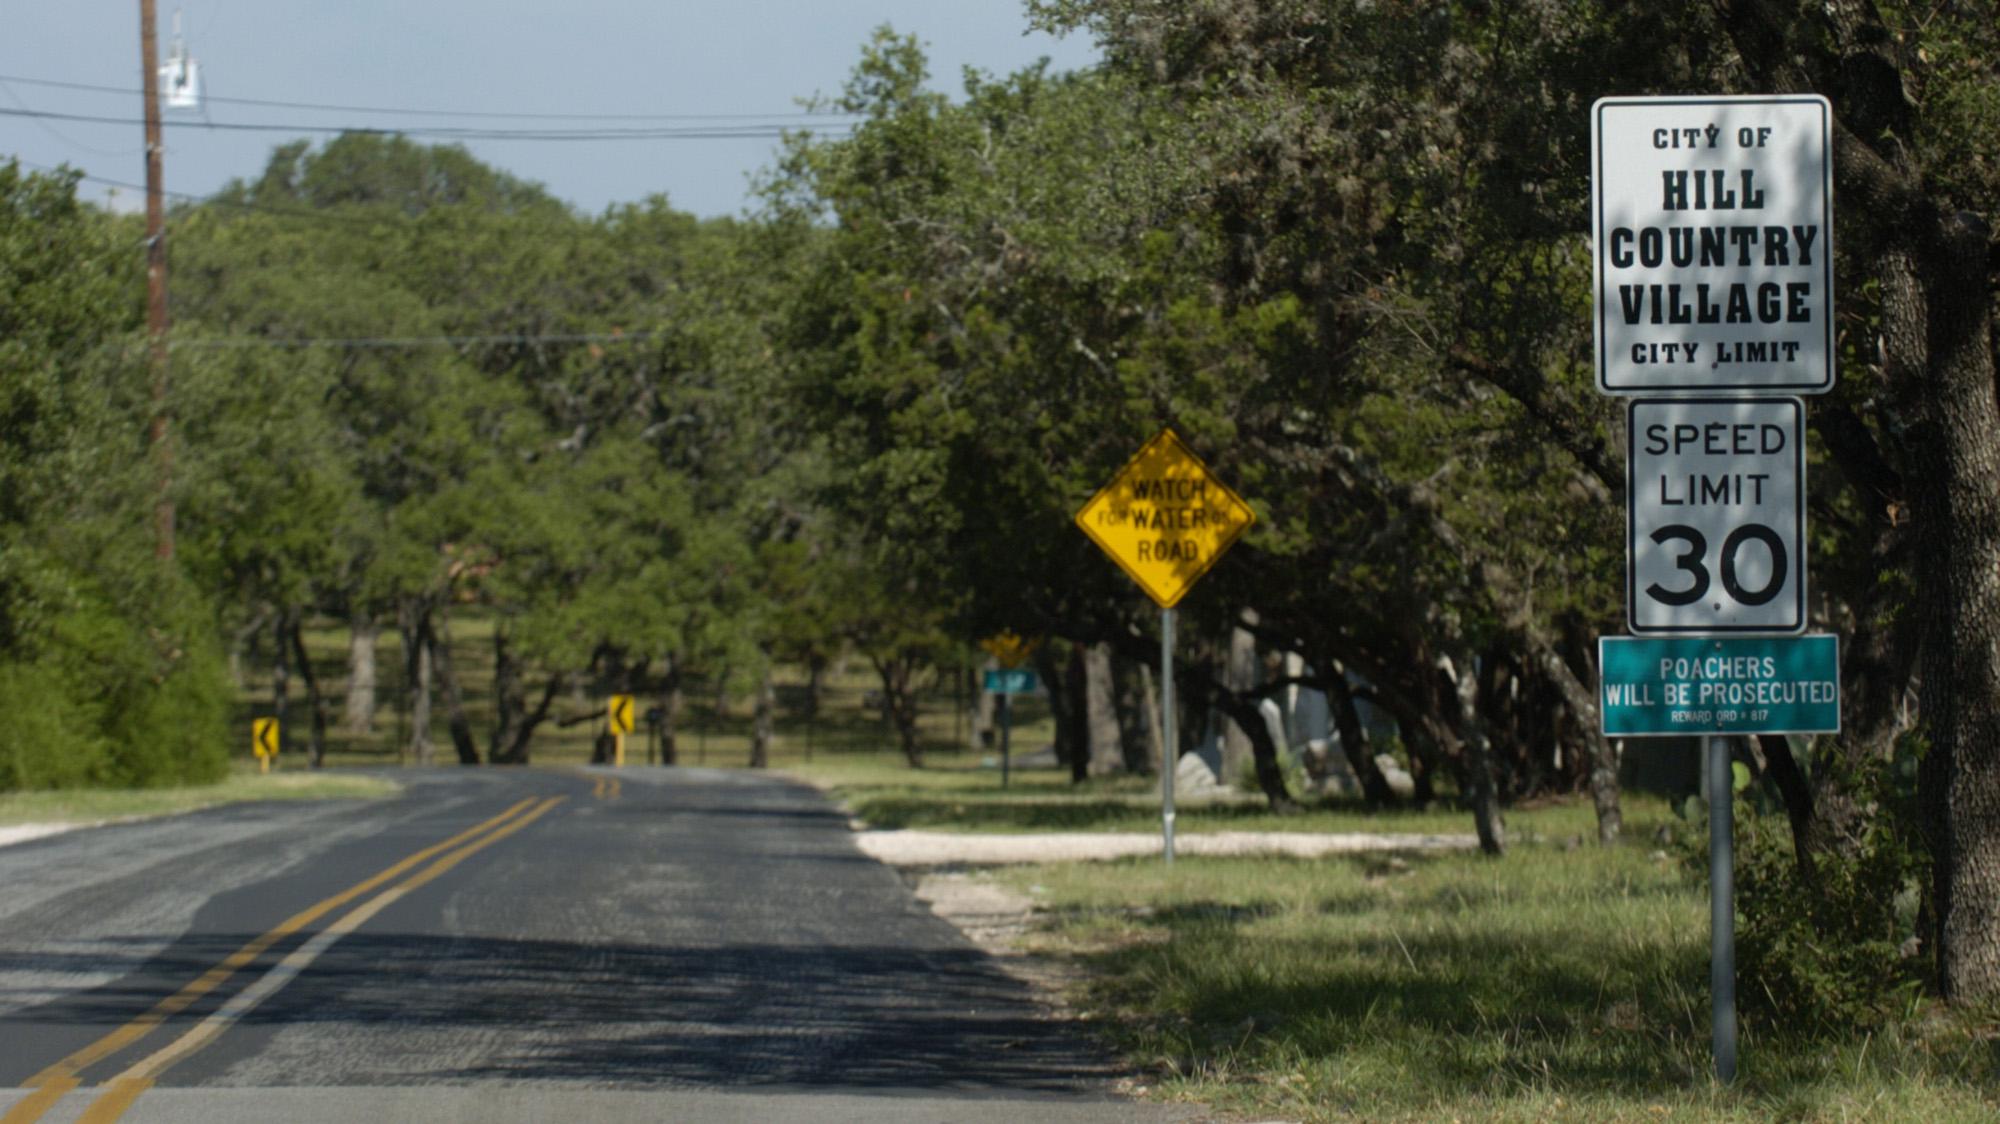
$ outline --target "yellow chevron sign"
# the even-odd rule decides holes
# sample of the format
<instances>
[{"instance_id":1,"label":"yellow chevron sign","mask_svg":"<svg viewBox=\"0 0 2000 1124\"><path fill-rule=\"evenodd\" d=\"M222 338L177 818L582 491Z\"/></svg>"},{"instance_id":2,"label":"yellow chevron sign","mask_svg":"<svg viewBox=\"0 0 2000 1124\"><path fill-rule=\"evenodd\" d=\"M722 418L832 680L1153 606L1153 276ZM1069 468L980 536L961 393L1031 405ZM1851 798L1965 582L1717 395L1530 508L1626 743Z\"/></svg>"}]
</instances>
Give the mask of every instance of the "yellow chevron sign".
<instances>
[{"instance_id":1,"label":"yellow chevron sign","mask_svg":"<svg viewBox=\"0 0 2000 1124\"><path fill-rule=\"evenodd\" d=\"M629 694L615 694L610 697L608 705L608 724L609 732L616 735L630 734L634 729L633 696Z\"/></svg>"},{"instance_id":2,"label":"yellow chevron sign","mask_svg":"<svg viewBox=\"0 0 2000 1124\"><path fill-rule=\"evenodd\" d=\"M266 717L253 719L252 725L253 739L253 753L261 760L268 762L278 756L280 741L280 724L277 718Z\"/></svg>"}]
</instances>

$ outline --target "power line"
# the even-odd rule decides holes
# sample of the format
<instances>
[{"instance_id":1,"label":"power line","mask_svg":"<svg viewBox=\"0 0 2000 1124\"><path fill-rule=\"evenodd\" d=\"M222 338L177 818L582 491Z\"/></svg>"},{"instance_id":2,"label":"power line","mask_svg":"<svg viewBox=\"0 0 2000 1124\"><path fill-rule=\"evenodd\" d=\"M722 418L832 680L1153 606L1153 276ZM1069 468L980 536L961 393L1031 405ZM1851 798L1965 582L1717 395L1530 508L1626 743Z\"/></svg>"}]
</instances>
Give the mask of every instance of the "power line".
<instances>
[{"instance_id":1,"label":"power line","mask_svg":"<svg viewBox=\"0 0 2000 1124\"><path fill-rule=\"evenodd\" d=\"M163 191L164 196L202 208L216 207L246 212L290 217L374 229L382 226L383 216L347 213L335 210L306 207L287 207L227 198L220 196L204 197L185 192ZM145 192L145 185L86 173L70 167L80 181L111 187ZM22 166L47 173L62 173L65 168L9 157L7 158Z\"/></svg>"},{"instance_id":2,"label":"power line","mask_svg":"<svg viewBox=\"0 0 2000 1124\"><path fill-rule=\"evenodd\" d=\"M443 140L533 141L585 141L779 139L796 130L784 125L665 126L644 128L554 129L497 129L446 127L383 128L366 126L169 121L170 127L216 131L342 134L419 137ZM0 116L132 127L137 119L0 107ZM852 132L852 123L834 122L832 129Z\"/></svg>"},{"instance_id":3,"label":"power line","mask_svg":"<svg viewBox=\"0 0 2000 1124\"><path fill-rule=\"evenodd\" d=\"M671 114L518 112L435 109L403 107L363 106L229 97L204 94L205 101L223 104L316 111L505 120L642 121L735 121L858 116L853 114L798 111L763 113L693 113ZM137 91L108 86L5 75L0 75L0 82L133 96Z\"/></svg>"},{"instance_id":4,"label":"power line","mask_svg":"<svg viewBox=\"0 0 2000 1124\"><path fill-rule=\"evenodd\" d=\"M250 336L181 338L170 340L170 346L181 349L219 350L252 348L301 349L324 347L380 348L389 349L433 347L512 346L548 344L647 342L668 333L640 330L641 331L558 334L450 335L398 337L299 337L294 338Z\"/></svg>"}]
</instances>

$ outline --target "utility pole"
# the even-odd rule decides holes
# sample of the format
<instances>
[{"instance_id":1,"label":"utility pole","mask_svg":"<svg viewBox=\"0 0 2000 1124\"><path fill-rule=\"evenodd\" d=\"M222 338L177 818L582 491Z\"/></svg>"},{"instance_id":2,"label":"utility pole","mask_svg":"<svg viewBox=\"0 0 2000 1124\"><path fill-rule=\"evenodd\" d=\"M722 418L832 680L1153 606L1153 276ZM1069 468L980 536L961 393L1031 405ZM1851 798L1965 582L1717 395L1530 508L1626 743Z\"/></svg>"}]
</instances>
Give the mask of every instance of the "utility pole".
<instances>
[{"instance_id":1,"label":"utility pole","mask_svg":"<svg viewBox=\"0 0 2000 1124\"><path fill-rule=\"evenodd\" d=\"M162 190L162 152L155 0L140 0L142 67L146 164L147 322L152 375L150 445L157 475L155 513L156 557L170 561L174 553L175 511L170 492L173 464L168 422L168 350L167 271Z\"/></svg>"}]
</instances>

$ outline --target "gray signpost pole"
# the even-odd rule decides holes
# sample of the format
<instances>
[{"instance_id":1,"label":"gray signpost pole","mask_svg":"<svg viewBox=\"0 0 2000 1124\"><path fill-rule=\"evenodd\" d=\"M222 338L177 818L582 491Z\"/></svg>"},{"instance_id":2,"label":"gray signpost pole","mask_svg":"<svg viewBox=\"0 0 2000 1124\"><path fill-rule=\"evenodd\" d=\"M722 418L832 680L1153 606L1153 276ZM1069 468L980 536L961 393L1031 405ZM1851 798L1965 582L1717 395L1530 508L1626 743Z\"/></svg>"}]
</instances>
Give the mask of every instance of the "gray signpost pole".
<instances>
[{"instance_id":1,"label":"gray signpost pole","mask_svg":"<svg viewBox=\"0 0 2000 1124\"><path fill-rule=\"evenodd\" d=\"M1169 866L1174 861L1174 790L1178 758L1174 692L1173 653L1175 641L1175 610L1166 607L1162 612L1161 637L1162 651L1161 660L1162 752L1161 756L1164 859Z\"/></svg>"},{"instance_id":2,"label":"gray signpost pole","mask_svg":"<svg viewBox=\"0 0 2000 1124\"><path fill-rule=\"evenodd\" d=\"M1000 749L1003 789L1009 787L1010 775L1010 748L1009 744L1011 720L1010 713L1010 694L1002 693L998 698L1000 729Z\"/></svg>"},{"instance_id":3,"label":"gray signpost pole","mask_svg":"<svg viewBox=\"0 0 2000 1124\"><path fill-rule=\"evenodd\" d=\"M1726 738L1713 735L1703 738L1708 764L1710 834L1712 1049L1716 1079L1725 1085L1734 1082L1737 1065L1737 1025L1735 1000L1733 886L1733 773Z\"/></svg>"}]
</instances>

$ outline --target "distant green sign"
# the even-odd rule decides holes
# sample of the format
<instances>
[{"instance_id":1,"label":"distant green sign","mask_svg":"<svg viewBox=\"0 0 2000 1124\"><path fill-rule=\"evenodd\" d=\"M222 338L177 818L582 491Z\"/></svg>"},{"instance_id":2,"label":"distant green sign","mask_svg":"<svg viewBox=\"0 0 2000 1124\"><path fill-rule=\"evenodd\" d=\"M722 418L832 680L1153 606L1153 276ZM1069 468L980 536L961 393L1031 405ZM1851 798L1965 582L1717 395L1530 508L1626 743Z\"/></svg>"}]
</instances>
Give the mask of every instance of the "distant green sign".
<instances>
[{"instance_id":1,"label":"distant green sign","mask_svg":"<svg viewBox=\"0 0 2000 1124\"><path fill-rule=\"evenodd\" d=\"M1599 642L1601 679L1600 708L1605 736L1652 736L1722 734L1838 733L1840 727L1837 638L1829 634L1788 637L1603 637Z\"/></svg>"},{"instance_id":2,"label":"distant green sign","mask_svg":"<svg viewBox=\"0 0 2000 1124\"><path fill-rule=\"evenodd\" d=\"M1026 668L988 669L984 672L984 690L990 693L1005 694L1028 694L1039 690L1040 684L1034 671Z\"/></svg>"}]
</instances>

